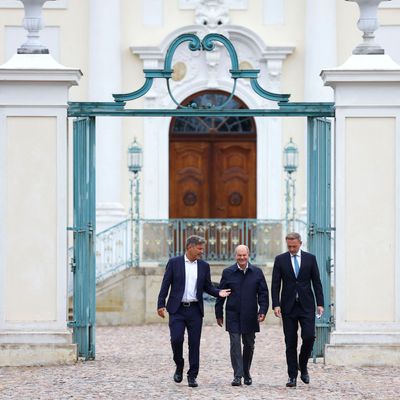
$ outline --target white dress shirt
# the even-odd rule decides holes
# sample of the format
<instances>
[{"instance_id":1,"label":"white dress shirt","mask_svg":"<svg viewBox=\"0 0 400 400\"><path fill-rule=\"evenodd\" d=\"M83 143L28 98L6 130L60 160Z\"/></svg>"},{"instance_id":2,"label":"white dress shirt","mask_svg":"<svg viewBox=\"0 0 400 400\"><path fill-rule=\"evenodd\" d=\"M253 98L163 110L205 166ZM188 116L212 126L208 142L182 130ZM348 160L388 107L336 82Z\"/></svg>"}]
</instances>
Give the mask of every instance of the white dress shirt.
<instances>
[{"instance_id":1,"label":"white dress shirt","mask_svg":"<svg viewBox=\"0 0 400 400\"><path fill-rule=\"evenodd\" d=\"M182 302L189 302L198 301L196 296L197 292L197 260L191 262L187 257L185 253L184 257L185 263L185 288L184 293L182 298Z\"/></svg>"}]
</instances>

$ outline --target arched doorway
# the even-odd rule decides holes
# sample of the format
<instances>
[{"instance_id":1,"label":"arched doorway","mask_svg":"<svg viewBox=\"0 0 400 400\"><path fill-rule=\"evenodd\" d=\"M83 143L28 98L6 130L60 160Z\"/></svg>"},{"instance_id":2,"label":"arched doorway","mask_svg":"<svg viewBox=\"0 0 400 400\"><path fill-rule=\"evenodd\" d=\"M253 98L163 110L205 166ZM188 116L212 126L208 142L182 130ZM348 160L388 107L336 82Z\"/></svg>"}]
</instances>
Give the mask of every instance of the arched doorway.
<instances>
[{"instance_id":1,"label":"arched doorway","mask_svg":"<svg viewBox=\"0 0 400 400\"><path fill-rule=\"evenodd\" d=\"M176 117L171 120L169 136L169 218L256 218L256 125L253 117L204 117L194 116L192 117ZM228 99L229 94L216 90L204 90L189 97L181 104L185 105L196 103L199 108L207 107L208 104L221 104ZM226 106L231 109L238 109L249 108L235 95Z\"/></svg>"}]
</instances>

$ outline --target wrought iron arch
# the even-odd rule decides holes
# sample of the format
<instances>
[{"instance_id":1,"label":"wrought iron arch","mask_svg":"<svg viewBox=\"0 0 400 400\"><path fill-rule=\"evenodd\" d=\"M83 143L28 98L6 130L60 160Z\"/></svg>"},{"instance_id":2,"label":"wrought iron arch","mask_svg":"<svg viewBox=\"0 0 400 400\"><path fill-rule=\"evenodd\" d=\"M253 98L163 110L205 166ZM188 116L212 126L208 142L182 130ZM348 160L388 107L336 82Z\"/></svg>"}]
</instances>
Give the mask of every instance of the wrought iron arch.
<instances>
[{"instance_id":1,"label":"wrought iron arch","mask_svg":"<svg viewBox=\"0 0 400 400\"><path fill-rule=\"evenodd\" d=\"M232 115L270 116L301 116L330 117L334 116L334 103L328 103L313 102L301 103L289 102L290 94L280 94L269 92L258 83L259 69L239 69L238 59L235 48L228 38L220 34L212 33L205 36L202 40L196 34L188 33L179 36L173 41L167 50L163 69L144 69L145 82L141 88L132 92L123 94L113 94L115 102L69 102L68 116L78 116L78 117L99 115L130 116L165 116L188 115L195 113L199 115L221 115L225 116ZM173 95L170 84L173 72L172 61L176 49L182 44L188 42L188 51L213 51L216 42L224 46L229 55L231 62L229 73L233 81L231 95L221 104L208 104L204 107L199 108L195 103L185 105L178 102ZM156 109L152 110L126 109L126 102L142 97L153 87L154 79L165 79L169 95L178 109ZM234 96L238 79L249 79L252 90L261 97L277 103L278 107L271 109L231 110L227 107L230 99Z\"/></svg>"},{"instance_id":2,"label":"wrought iron arch","mask_svg":"<svg viewBox=\"0 0 400 400\"><path fill-rule=\"evenodd\" d=\"M272 93L262 88L258 82L259 69L239 69L239 64L236 51L230 40L221 34L212 33L207 35L201 40L194 34L183 34L176 38L171 44L167 50L163 70L144 70L146 80L143 86L139 90L125 94L114 94L113 96L116 102L123 102L135 99L141 97L149 91L152 86L154 78L165 78L169 94L174 103L180 108L197 108L197 103L192 103L185 106L176 100L171 90L170 81L173 72L172 65L172 58L178 46L185 42L189 42L188 47L190 51L212 51L215 47L215 42L221 43L228 52L231 62L232 68L229 70L233 83L232 91L226 101L221 104L209 104L205 108L222 109L229 103L235 93L238 78L249 78L254 91L260 96L273 101L288 102L290 94L278 94Z\"/></svg>"}]
</instances>

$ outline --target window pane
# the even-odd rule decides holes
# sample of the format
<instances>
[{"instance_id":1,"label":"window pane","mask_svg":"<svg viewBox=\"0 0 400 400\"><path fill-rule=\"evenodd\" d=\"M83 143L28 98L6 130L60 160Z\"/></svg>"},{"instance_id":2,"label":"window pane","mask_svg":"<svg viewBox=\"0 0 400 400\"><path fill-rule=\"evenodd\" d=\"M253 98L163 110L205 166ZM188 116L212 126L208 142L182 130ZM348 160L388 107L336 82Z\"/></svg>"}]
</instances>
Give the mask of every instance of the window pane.
<instances>
[{"instance_id":1,"label":"window pane","mask_svg":"<svg viewBox=\"0 0 400 400\"><path fill-rule=\"evenodd\" d=\"M171 129L171 135L188 134L208 134L212 128L214 134L225 134L229 133L234 134L255 134L255 126L253 117L237 117L233 116L227 117L194 117L179 117L175 118ZM210 91L208 92L202 92L185 100L182 104L187 105L195 103L198 108L209 108L215 106L220 106L226 102L229 95L222 92ZM243 109L248 108L237 98L233 96L224 107L224 109Z\"/></svg>"}]
</instances>

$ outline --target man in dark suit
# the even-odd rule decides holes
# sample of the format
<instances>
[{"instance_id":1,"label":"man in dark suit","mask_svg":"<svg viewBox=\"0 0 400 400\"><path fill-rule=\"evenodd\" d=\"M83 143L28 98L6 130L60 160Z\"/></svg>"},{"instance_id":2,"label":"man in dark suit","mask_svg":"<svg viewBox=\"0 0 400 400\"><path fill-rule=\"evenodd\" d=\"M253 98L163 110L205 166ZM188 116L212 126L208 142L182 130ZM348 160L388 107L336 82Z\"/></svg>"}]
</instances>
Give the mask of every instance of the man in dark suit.
<instances>
[{"instance_id":1,"label":"man in dark suit","mask_svg":"<svg viewBox=\"0 0 400 400\"><path fill-rule=\"evenodd\" d=\"M204 313L203 296L204 291L213 296L225 297L229 295L230 290L221 290L214 288L211 281L209 264L200 259L204 250L205 239L194 235L187 238L185 255L172 258L168 261L158 298L158 315L163 318L168 310L171 342L173 357L176 367L174 381L178 383L182 382L184 365L183 352L184 332L187 328L189 351L189 369L187 373L188 387L198 387L196 379L199 371L199 355L201 332ZM167 295L169 300L166 305Z\"/></svg>"},{"instance_id":2,"label":"man in dark suit","mask_svg":"<svg viewBox=\"0 0 400 400\"><path fill-rule=\"evenodd\" d=\"M249 263L249 250L247 246L243 245L238 245L235 251L236 263L223 271L220 283L220 289L231 289L231 294L227 300L226 309L226 329L229 333L230 337L230 352L231 362L234 374L234 378L232 382L232 386L241 386L241 377L244 377L244 384L248 385L252 385L252 379L250 373L250 369L254 351L255 336L255 332L259 332L259 323L264 321L269 306L268 289L264 275L261 269ZM216 300L215 312L218 325L222 327L223 323L223 306L226 298L220 297ZM241 339L243 343L243 356L242 354Z\"/></svg>"},{"instance_id":3,"label":"man in dark suit","mask_svg":"<svg viewBox=\"0 0 400 400\"><path fill-rule=\"evenodd\" d=\"M304 251L300 251L301 243L301 236L297 233L291 233L286 236L288 252L278 255L275 259L273 270L271 291L272 297L272 306L276 317L282 318L286 349L286 356L289 380L285 386L290 387L296 387L298 371L299 369L301 380L307 384L311 381L306 367L311 354L315 338L315 301L317 305L317 315L322 315L324 302L322 286L317 261L315 256ZM301 330L302 344L299 356L297 358L298 325L300 324Z\"/></svg>"}]
</instances>

